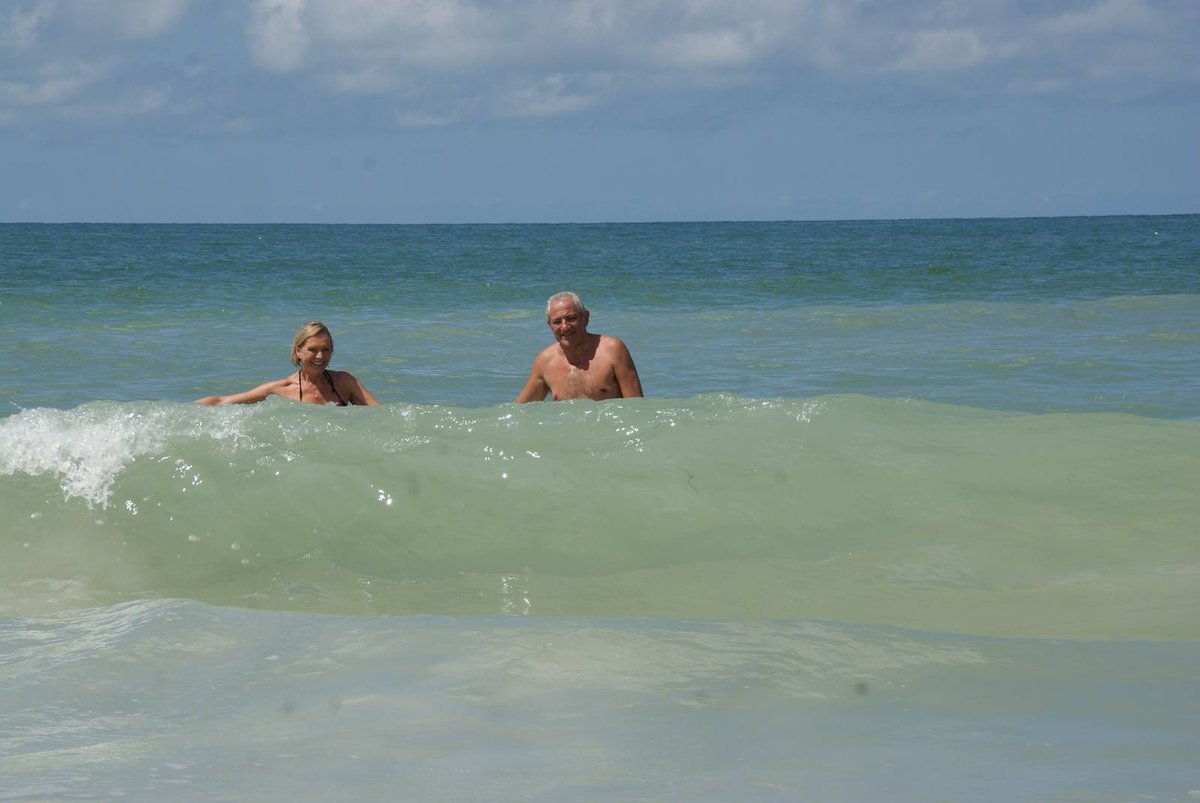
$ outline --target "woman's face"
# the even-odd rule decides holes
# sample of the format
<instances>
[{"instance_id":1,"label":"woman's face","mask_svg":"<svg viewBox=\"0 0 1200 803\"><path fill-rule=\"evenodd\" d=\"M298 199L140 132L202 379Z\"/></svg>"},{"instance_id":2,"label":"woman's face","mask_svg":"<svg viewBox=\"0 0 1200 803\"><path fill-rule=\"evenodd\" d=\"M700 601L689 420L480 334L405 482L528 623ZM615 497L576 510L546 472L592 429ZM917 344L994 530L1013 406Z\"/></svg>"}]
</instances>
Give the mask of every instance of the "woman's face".
<instances>
[{"instance_id":1,"label":"woman's face","mask_svg":"<svg viewBox=\"0 0 1200 803\"><path fill-rule=\"evenodd\" d=\"M333 351L332 338L327 334L317 334L305 340L300 346L295 349L294 357L302 368L320 371L325 369L331 360Z\"/></svg>"}]
</instances>

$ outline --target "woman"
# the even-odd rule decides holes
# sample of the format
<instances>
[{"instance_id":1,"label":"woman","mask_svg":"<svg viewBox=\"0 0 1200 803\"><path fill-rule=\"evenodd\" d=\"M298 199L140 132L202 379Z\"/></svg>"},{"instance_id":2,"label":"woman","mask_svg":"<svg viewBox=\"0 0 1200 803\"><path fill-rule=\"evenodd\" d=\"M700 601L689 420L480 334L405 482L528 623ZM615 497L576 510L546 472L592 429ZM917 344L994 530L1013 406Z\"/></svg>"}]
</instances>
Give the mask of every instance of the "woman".
<instances>
[{"instance_id":1,"label":"woman","mask_svg":"<svg viewBox=\"0 0 1200 803\"><path fill-rule=\"evenodd\" d=\"M332 371L327 368L333 353L333 341L329 329L320 321L310 321L300 328L293 341L292 361L298 368L296 374L263 384L251 390L226 396L209 396L197 399L197 403L209 405L258 403L273 394L296 401L315 404L358 405L378 405L379 403L350 372Z\"/></svg>"}]
</instances>

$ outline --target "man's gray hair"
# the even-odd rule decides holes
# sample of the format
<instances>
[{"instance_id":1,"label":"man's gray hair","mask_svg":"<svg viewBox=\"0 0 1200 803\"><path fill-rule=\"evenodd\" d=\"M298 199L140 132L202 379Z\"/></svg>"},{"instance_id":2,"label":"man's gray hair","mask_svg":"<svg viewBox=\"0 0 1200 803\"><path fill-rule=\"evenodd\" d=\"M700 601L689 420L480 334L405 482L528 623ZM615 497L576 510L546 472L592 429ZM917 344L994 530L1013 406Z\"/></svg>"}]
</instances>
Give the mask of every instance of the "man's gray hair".
<instances>
[{"instance_id":1,"label":"man's gray hair","mask_svg":"<svg viewBox=\"0 0 1200 803\"><path fill-rule=\"evenodd\" d=\"M546 309L547 319L549 319L550 308L557 302L569 300L573 303L580 314L584 314L589 312L580 297L575 293L571 291L562 291L551 296L547 302Z\"/></svg>"}]
</instances>

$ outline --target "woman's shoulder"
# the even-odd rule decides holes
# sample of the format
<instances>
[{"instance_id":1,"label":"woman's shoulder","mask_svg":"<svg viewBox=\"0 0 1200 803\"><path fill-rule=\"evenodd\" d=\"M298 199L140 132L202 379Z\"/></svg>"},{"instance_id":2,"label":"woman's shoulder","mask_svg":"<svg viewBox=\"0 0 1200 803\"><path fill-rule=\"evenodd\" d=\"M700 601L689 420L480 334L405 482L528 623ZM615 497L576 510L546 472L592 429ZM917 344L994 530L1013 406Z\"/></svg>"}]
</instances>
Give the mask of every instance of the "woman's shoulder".
<instances>
[{"instance_id":1,"label":"woman's shoulder","mask_svg":"<svg viewBox=\"0 0 1200 803\"><path fill-rule=\"evenodd\" d=\"M260 386L259 390L264 391L268 395L274 394L282 396L286 398L294 398L298 397L298 383L296 374L290 374L279 379L269 381Z\"/></svg>"},{"instance_id":2,"label":"woman's shoulder","mask_svg":"<svg viewBox=\"0 0 1200 803\"><path fill-rule=\"evenodd\" d=\"M327 369L327 373L335 389L340 393L347 393L354 389L358 384L358 380L350 371Z\"/></svg>"},{"instance_id":3,"label":"woman's shoulder","mask_svg":"<svg viewBox=\"0 0 1200 803\"><path fill-rule=\"evenodd\" d=\"M298 384L298 378L296 374L292 373L279 379L270 381L264 384L264 387L268 387L274 390L278 390L290 387Z\"/></svg>"},{"instance_id":4,"label":"woman's shoulder","mask_svg":"<svg viewBox=\"0 0 1200 803\"><path fill-rule=\"evenodd\" d=\"M375 405L380 404L353 374L347 371L336 371L330 370L329 375L335 389L348 403L356 405Z\"/></svg>"}]
</instances>

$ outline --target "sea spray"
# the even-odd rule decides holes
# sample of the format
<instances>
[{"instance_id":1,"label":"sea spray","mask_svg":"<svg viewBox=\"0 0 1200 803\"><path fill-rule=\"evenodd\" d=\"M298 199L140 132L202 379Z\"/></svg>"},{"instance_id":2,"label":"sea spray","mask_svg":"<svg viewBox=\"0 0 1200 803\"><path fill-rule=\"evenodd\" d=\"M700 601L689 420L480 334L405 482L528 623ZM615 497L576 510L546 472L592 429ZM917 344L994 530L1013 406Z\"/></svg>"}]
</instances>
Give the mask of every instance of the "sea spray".
<instances>
[{"instance_id":1,"label":"sea spray","mask_svg":"<svg viewBox=\"0 0 1200 803\"><path fill-rule=\"evenodd\" d=\"M526 613L564 615L652 615L685 618L814 618L876 622L965 632L1088 636L1182 637L1193 633L1199 564L1188 532L1200 513L1189 478L1200 475L1200 424L1109 414L1028 415L860 396L765 401L721 396L472 409L407 405L345 410L273 402L251 407L208 409L189 405L96 403L71 411L34 410L4 420L2 515L13 524L0 542L10 582L82 581L99 603L150 594L266 608L362 613ZM48 445L44 455L27 445L35 438Z\"/></svg>"}]
</instances>

